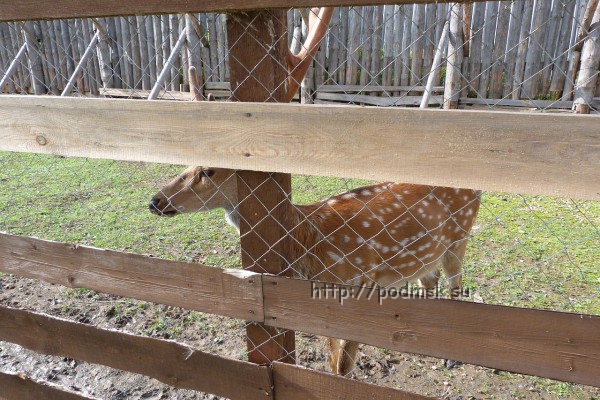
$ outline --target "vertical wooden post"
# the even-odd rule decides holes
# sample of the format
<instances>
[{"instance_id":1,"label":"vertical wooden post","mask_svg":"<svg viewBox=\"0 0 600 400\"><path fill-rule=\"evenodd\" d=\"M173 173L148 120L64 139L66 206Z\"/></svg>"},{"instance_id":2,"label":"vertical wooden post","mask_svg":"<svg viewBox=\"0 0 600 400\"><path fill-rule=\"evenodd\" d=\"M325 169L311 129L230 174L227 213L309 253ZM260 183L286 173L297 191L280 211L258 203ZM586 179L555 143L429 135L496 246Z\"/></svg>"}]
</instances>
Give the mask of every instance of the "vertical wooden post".
<instances>
[{"instance_id":1,"label":"vertical wooden post","mask_svg":"<svg viewBox=\"0 0 600 400\"><path fill-rule=\"evenodd\" d=\"M589 34L584 42L581 54L580 68L575 87L574 109L576 113L585 114L590 114L590 104L595 94L598 71L600 64L600 27L598 24L600 21L600 4L598 2L594 15L591 26L597 26Z\"/></svg>"},{"instance_id":2,"label":"vertical wooden post","mask_svg":"<svg viewBox=\"0 0 600 400\"><path fill-rule=\"evenodd\" d=\"M271 102L285 101L287 94L287 70L286 66L287 48L287 19L285 10L260 10L228 14L227 31L229 46L232 99L238 101ZM266 272L277 275L286 273L289 257L289 240L285 236L289 227L291 180L290 174L243 171L237 173L239 203L242 262L244 268L258 272ZM271 361L295 362L295 337L293 331L284 331L268 327L261 324L252 323L247 326L248 357L251 362L268 365ZM253 115L248 115L249 122Z\"/></svg>"},{"instance_id":3,"label":"vertical wooden post","mask_svg":"<svg viewBox=\"0 0 600 400\"><path fill-rule=\"evenodd\" d=\"M448 42L448 50L446 76L444 95L444 109L458 109L459 97L461 90L461 69L463 58L462 12L462 7L461 3L451 3L449 35Z\"/></svg>"}]
</instances>

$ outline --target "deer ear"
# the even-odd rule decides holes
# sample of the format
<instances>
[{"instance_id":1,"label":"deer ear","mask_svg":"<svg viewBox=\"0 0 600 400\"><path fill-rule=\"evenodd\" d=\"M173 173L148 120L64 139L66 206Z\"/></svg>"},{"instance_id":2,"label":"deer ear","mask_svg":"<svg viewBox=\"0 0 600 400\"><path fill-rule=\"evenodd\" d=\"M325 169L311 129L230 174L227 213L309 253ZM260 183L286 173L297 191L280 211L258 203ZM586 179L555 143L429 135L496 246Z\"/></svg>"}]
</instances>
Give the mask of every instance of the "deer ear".
<instances>
[{"instance_id":1,"label":"deer ear","mask_svg":"<svg viewBox=\"0 0 600 400\"><path fill-rule=\"evenodd\" d=\"M207 101L215 101L215 98L213 94L211 93L210 92L207 96Z\"/></svg>"}]
</instances>

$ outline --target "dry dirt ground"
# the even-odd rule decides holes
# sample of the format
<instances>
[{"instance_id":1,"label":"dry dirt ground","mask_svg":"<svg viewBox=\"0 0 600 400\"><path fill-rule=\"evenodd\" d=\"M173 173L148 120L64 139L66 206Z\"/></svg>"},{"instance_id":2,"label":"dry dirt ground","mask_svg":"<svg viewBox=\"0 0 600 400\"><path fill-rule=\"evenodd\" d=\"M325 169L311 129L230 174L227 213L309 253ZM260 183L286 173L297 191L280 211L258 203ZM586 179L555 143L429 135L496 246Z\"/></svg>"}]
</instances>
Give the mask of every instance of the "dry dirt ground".
<instances>
[{"instance_id":1,"label":"dry dirt ground","mask_svg":"<svg viewBox=\"0 0 600 400\"><path fill-rule=\"evenodd\" d=\"M75 290L9 275L0 275L0 305L38 311L80 322L137 334L177 340L198 349L238 359L244 359L243 322L236 320L101 294L85 290ZM600 399L600 389L568 384L469 365L459 365L448 370L439 359L398 353L363 345L358 366L354 373L354 379L395 387L422 394L450 399ZM73 391L103 399L119 400L132 399L219 399L213 395L175 389L149 378L71 359L37 354L10 343L0 342L0 372L22 373L36 380L58 384ZM297 337L299 364L326 371L326 356L323 337L299 333Z\"/></svg>"}]
</instances>

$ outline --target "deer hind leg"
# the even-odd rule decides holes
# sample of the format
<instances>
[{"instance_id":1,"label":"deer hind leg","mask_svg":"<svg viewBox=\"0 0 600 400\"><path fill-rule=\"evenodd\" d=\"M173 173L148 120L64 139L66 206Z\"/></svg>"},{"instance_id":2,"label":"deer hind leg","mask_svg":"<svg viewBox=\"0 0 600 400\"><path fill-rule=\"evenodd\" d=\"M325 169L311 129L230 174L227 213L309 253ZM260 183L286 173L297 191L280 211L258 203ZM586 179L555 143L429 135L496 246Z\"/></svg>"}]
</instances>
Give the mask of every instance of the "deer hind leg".
<instances>
[{"instance_id":1,"label":"deer hind leg","mask_svg":"<svg viewBox=\"0 0 600 400\"><path fill-rule=\"evenodd\" d=\"M329 338L329 361L330 367L333 373L344 376L349 376L354 369L356 363L356 359L358 347L358 343L353 341Z\"/></svg>"},{"instance_id":2,"label":"deer hind leg","mask_svg":"<svg viewBox=\"0 0 600 400\"><path fill-rule=\"evenodd\" d=\"M463 260L465 255L467 244L467 239L451 244L445 254L442 264L443 270L449 281L449 287L452 299L459 299L462 292L462 274Z\"/></svg>"},{"instance_id":3,"label":"deer hind leg","mask_svg":"<svg viewBox=\"0 0 600 400\"><path fill-rule=\"evenodd\" d=\"M436 269L428 273L428 275L421 277L419 280L427 298L434 298L436 295L437 288L439 280L440 274L439 270Z\"/></svg>"}]
</instances>

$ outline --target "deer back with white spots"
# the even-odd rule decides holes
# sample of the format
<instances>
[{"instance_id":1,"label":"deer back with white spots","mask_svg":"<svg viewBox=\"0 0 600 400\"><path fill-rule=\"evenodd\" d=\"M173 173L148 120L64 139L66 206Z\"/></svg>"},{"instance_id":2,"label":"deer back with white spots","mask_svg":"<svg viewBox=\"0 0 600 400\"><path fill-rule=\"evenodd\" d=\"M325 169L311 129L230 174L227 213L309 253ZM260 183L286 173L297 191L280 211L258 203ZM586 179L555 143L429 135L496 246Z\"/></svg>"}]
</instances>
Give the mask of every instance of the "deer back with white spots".
<instances>
[{"instance_id":1,"label":"deer back with white spots","mask_svg":"<svg viewBox=\"0 0 600 400\"><path fill-rule=\"evenodd\" d=\"M288 263L297 277L331 283L387 287L397 287L419 280L427 297L437 293L439 270L443 270L448 280L452 298L457 298L462 291L462 265L469 234L479 209L481 192L474 190L385 182L352 190L315 203L291 206L291 258ZM161 189L150 201L150 210L157 215L172 216L182 213L225 209L228 222L239 230L238 195L236 170L217 168L190 167ZM330 352L330 366L335 373L349 375L354 368L358 342L330 338L329 342ZM315 33L310 37L309 51L302 54L302 60L313 57L331 16L331 9L313 9ZM291 81L299 82L295 74L306 62L289 59ZM193 87L194 99L201 100L199 87ZM197 85L196 80L190 79L192 86ZM293 91L297 90L297 86L289 84Z\"/></svg>"},{"instance_id":2,"label":"deer back with white spots","mask_svg":"<svg viewBox=\"0 0 600 400\"><path fill-rule=\"evenodd\" d=\"M292 247L290 265L297 277L333 283L387 287L399 287L419 279L426 295L430 296L437 292L440 269L444 271L449 283L452 298L458 297L462 291L462 265L468 238L480 205L480 192L473 190L386 182L355 189L319 202L302 205L292 204L292 226L290 232ZM150 203L150 210L158 215L169 216L184 213L222 208L226 210L228 221L239 230L237 179L234 170L215 168L190 167L156 194ZM358 343L330 338L330 362L333 372L346 375L353 371Z\"/></svg>"}]
</instances>

